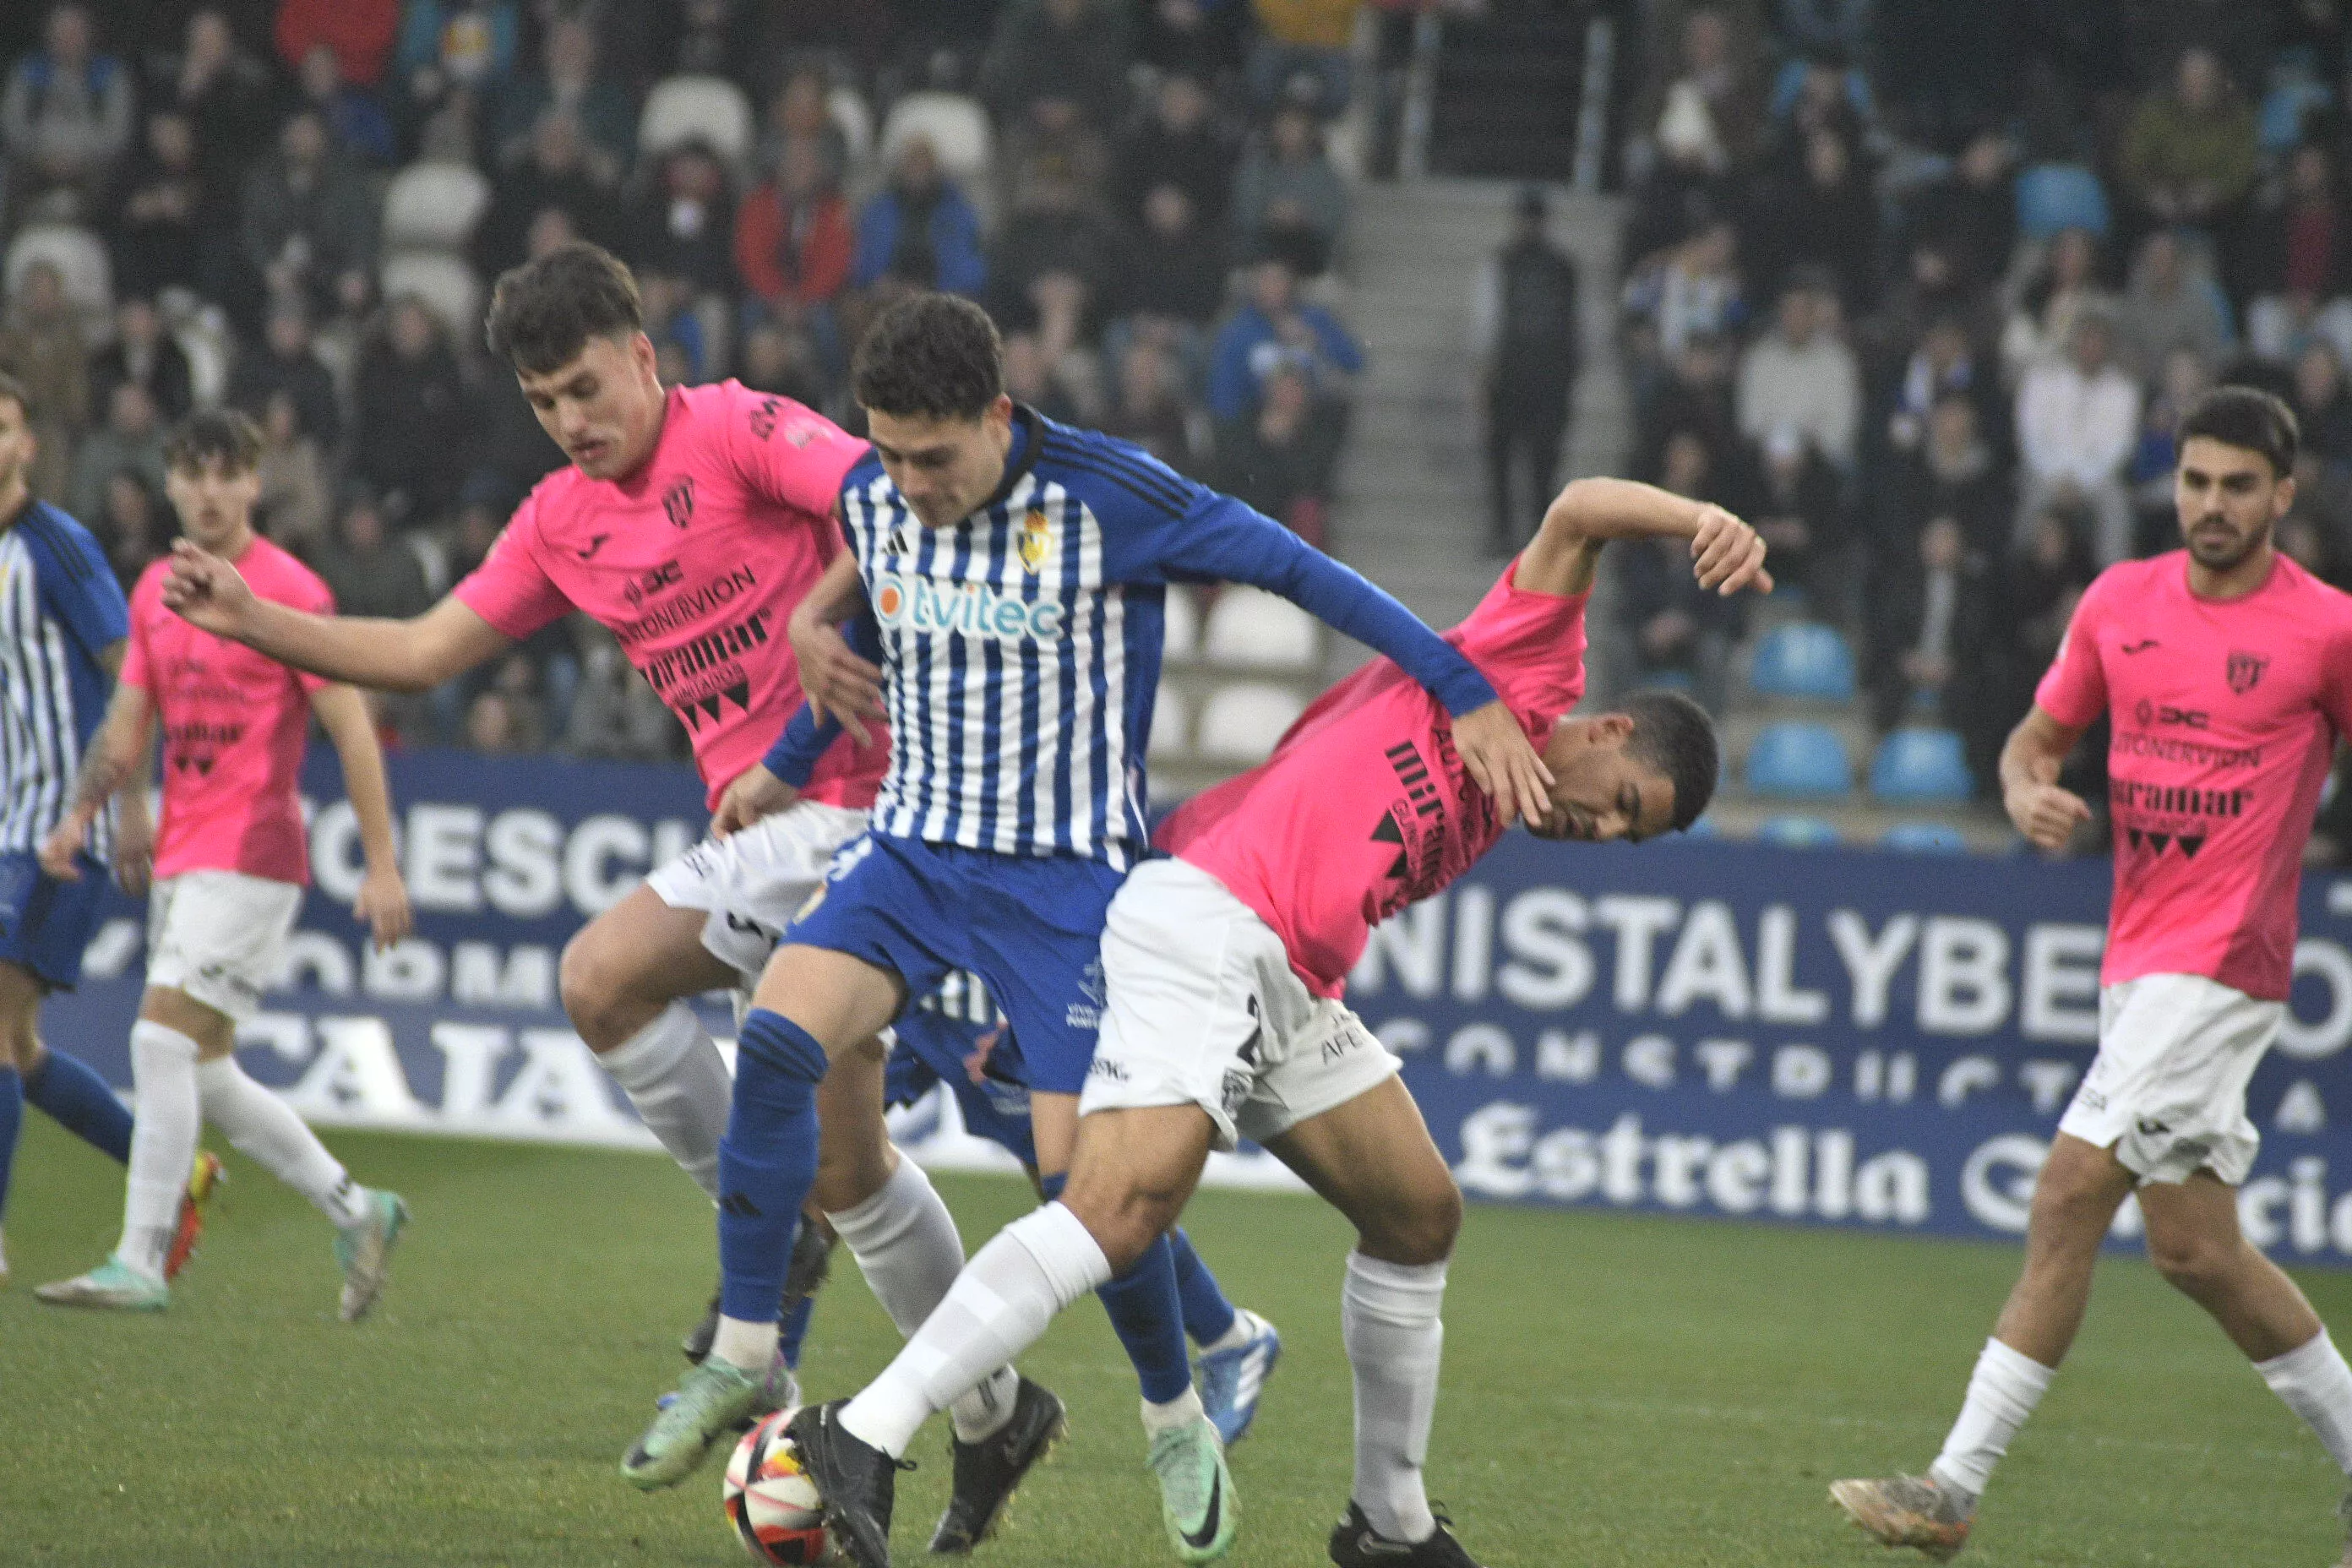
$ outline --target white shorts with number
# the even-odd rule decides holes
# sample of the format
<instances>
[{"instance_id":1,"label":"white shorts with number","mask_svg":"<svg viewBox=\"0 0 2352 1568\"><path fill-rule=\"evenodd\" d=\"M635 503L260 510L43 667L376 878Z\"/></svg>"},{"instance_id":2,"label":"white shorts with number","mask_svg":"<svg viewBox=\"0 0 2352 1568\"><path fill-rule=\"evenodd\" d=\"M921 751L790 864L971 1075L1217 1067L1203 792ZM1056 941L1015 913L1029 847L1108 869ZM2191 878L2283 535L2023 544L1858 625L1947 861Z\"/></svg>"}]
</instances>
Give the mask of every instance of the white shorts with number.
<instances>
[{"instance_id":1,"label":"white shorts with number","mask_svg":"<svg viewBox=\"0 0 2352 1568\"><path fill-rule=\"evenodd\" d=\"M708 912L701 941L705 948L754 987L780 936L822 882L835 852L866 831L866 811L803 801L723 838L707 838L649 874L646 884L669 907Z\"/></svg>"},{"instance_id":2,"label":"white shorts with number","mask_svg":"<svg viewBox=\"0 0 2352 1568\"><path fill-rule=\"evenodd\" d=\"M151 889L146 980L149 986L174 989L235 1020L246 1020L257 1012L263 991L280 977L287 945L305 893L300 885L220 869L194 869L156 882Z\"/></svg>"},{"instance_id":3,"label":"white shorts with number","mask_svg":"<svg viewBox=\"0 0 2352 1568\"><path fill-rule=\"evenodd\" d=\"M1079 1112L1197 1103L1213 1119L1214 1147L1230 1151L1243 1136L1262 1142L1370 1090L1398 1072L1400 1062L1343 1004L1312 994L1290 968L1280 937L1213 876L1180 859L1154 859L1136 868L1111 902L1101 948L1108 1003Z\"/></svg>"},{"instance_id":4,"label":"white shorts with number","mask_svg":"<svg viewBox=\"0 0 2352 1568\"><path fill-rule=\"evenodd\" d=\"M2244 1182L2259 1147L2259 1133L2244 1110L2247 1083L2281 1026L2284 1004L2256 999L2201 976L2152 973L2106 987L2100 995L2100 1049L2060 1124L2060 1131L2114 1152L2120 1162L2144 1182L2182 1183L2202 1167L2233 1187Z\"/></svg>"}]
</instances>

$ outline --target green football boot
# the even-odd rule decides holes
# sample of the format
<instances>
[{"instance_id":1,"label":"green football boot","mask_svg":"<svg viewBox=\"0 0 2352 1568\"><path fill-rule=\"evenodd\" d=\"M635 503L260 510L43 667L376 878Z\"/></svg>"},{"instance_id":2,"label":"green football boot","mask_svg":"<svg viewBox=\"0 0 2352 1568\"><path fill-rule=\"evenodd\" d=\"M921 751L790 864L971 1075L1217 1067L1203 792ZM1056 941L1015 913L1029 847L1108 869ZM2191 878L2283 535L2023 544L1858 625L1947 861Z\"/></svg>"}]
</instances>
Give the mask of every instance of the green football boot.
<instances>
[{"instance_id":1,"label":"green football boot","mask_svg":"<svg viewBox=\"0 0 2352 1568\"><path fill-rule=\"evenodd\" d=\"M1152 1435L1147 1463L1160 1486L1163 1521L1178 1558L1188 1563L1207 1563L1224 1557L1233 1546L1237 1531L1238 1507L1223 1446L1213 1424L1204 1415L1187 1425Z\"/></svg>"},{"instance_id":2,"label":"green football boot","mask_svg":"<svg viewBox=\"0 0 2352 1568\"><path fill-rule=\"evenodd\" d=\"M134 1270L111 1254L105 1261L85 1275L36 1288L36 1299L47 1304L97 1310L162 1311L169 1305L169 1288L161 1280Z\"/></svg>"}]
</instances>

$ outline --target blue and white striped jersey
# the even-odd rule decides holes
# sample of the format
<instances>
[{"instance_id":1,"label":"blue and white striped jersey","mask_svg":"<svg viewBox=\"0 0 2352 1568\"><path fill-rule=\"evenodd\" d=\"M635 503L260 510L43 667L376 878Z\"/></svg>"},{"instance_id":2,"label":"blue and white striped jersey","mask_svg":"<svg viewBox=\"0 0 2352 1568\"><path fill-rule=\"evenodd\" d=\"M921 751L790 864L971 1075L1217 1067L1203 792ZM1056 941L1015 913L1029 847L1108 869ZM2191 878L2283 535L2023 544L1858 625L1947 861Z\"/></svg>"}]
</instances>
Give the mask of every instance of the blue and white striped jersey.
<instances>
[{"instance_id":1,"label":"blue and white striped jersey","mask_svg":"<svg viewBox=\"0 0 2352 1568\"><path fill-rule=\"evenodd\" d=\"M1124 869L1148 854L1144 759L1160 667L1165 586L1170 581L1251 583L1282 595L1396 660L1460 714L1495 700L1492 688L1467 660L1381 591L1247 506L1183 478L1127 442L1056 424L1024 407L1015 409L1013 446L997 494L955 527L929 530L912 514L871 452L845 477L840 510L880 640L893 757L873 811L876 833L1007 854L1078 856Z\"/></svg>"},{"instance_id":2,"label":"blue and white striped jersey","mask_svg":"<svg viewBox=\"0 0 2352 1568\"><path fill-rule=\"evenodd\" d=\"M128 611L124 596L96 540L73 519L54 507L35 500L0 531L0 852L33 852L67 811L83 751L102 721L111 681L100 658L104 649L128 637ZM90 851L103 860L110 853L111 807L94 830Z\"/></svg>"}]
</instances>

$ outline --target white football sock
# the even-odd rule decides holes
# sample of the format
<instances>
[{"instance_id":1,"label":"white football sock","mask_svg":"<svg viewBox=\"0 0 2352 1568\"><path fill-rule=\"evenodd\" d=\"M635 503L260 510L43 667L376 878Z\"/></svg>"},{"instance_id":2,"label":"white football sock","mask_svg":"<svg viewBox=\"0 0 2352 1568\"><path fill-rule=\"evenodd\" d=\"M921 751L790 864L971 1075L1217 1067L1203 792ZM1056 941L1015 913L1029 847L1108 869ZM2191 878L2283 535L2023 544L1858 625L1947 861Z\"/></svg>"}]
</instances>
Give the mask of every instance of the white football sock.
<instances>
[{"instance_id":1,"label":"white football sock","mask_svg":"<svg viewBox=\"0 0 2352 1568\"><path fill-rule=\"evenodd\" d=\"M963 1249L954 1219L919 1164L900 1153L896 1171L874 1194L850 1209L825 1216L856 1261L872 1291L904 1336L911 1339L944 1300L964 1266ZM1000 1367L973 1389L957 1398L949 1410L958 1438L969 1444L993 1434L1012 1416L1018 1379L1010 1367Z\"/></svg>"},{"instance_id":2,"label":"white football sock","mask_svg":"<svg viewBox=\"0 0 2352 1568\"><path fill-rule=\"evenodd\" d=\"M684 1002L673 1002L635 1035L596 1058L625 1091L649 1131L714 1203L719 1200L718 1150L729 1119L732 1082L715 1042Z\"/></svg>"},{"instance_id":3,"label":"white football sock","mask_svg":"<svg viewBox=\"0 0 2352 1568\"><path fill-rule=\"evenodd\" d=\"M1989 1339L1972 1373L1962 1410L1928 1474L1935 1481L1962 1492L1971 1504L1980 1496L2009 1444L2049 1386L2055 1373L1996 1339Z\"/></svg>"},{"instance_id":4,"label":"white football sock","mask_svg":"<svg viewBox=\"0 0 2352 1568\"><path fill-rule=\"evenodd\" d=\"M938 1309L884 1372L842 1412L841 1424L855 1436L896 1457L901 1456L924 1420L1034 1343L1058 1312L1112 1277L1108 1258L1077 1217L1059 1202L1045 1205L1010 1225L971 1259Z\"/></svg>"},{"instance_id":5,"label":"white football sock","mask_svg":"<svg viewBox=\"0 0 2352 1568\"><path fill-rule=\"evenodd\" d=\"M1447 1271L1445 1262L1419 1266L1398 1265L1350 1252L1342 1295L1343 1340L1353 1373L1355 1466L1352 1495L1373 1530L1387 1540L1417 1543L1431 1538L1436 1525L1425 1495L1423 1471L1436 1401L1444 1331L1440 1315Z\"/></svg>"},{"instance_id":6,"label":"white football sock","mask_svg":"<svg viewBox=\"0 0 2352 1568\"><path fill-rule=\"evenodd\" d=\"M2296 1350L2253 1365L2270 1388L2313 1429L2340 1469L2352 1475L2352 1370L2324 1328L2318 1335Z\"/></svg>"},{"instance_id":7,"label":"white football sock","mask_svg":"<svg viewBox=\"0 0 2352 1568\"><path fill-rule=\"evenodd\" d=\"M1233 1323L1226 1331L1214 1342L1201 1345L1199 1349L1204 1355L1239 1348L1247 1343L1263 1327L1263 1321L1248 1310L1235 1308Z\"/></svg>"},{"instance_id":8,"label":"white football sock","mask_svg":"<svg viewBox=\"0 0 2352 1568\"><path fill-rule=\"evenodd\" d=\"M124 1226L116 1256L130 1268L162 1280L200 1137L202 1116L197 1082L198 1042L165 1025L142 1019L135 1023L129 1037L137 1102L125 1189Z\"/></svg>"},{"instance_id":9,"label":"white football sock","mask_svg":"<svg viewBox=\"0 0 2352 1568\"><path fill-rule=\"evenodd\" d=\"M755 1322L722 1316L709 1353L730 1363L754 1379L764 1378L775 1360L779 1335L775 1320Z\"/></svg>"},{"instance_id":10,"label":"white football sock","mask_svg":"<svg viewBox=\"0 0 2352 1568\"><path fill-rule=\"evenodd\" d=\"M232 1057L200 1064L195 1071L204 1115L228 1137L233 1145L318 1206L341 1229L363 1224L369 1217L368 1195L283 1100L246 1075Z\"/></svg>"},{"instance_id":11,"label":"white football sock","mask_svg":"<svg viewBox=\"0 0 2352 1568\"><path fill-rule=\"evenodd\" d=\"M1141 1422L1148 1436L1155 1436L1161 1431L1188 1426L1205 1418L1205 1411L1195 1386L1189 1385L1178 1396L1163 1404L1156 1404L1146 1398L1140 1402Z\"/></svg>"}]
</instances>

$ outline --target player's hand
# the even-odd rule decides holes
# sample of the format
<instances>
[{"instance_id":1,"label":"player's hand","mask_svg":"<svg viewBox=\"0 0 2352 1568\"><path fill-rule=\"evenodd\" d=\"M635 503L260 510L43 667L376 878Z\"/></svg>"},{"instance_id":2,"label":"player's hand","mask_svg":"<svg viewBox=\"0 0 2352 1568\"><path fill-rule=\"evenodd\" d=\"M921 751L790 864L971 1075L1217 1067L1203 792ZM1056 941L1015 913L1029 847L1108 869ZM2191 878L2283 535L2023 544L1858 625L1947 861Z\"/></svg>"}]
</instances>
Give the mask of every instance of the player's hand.
<instances>
[{"instance_id":1,"label":"player's hand","mask_svg":"<svg viewBox=\"0 0 2352 1568\"><path fill-rule=\"evenodd\" d=\"M388 867L381 869L369 868L361 884L352 907L353 919L369 929L373 946L381 952L407 937L413 930L413 913L404 879L396 869Z\"/></svg>"},{"instance_id":2,"label":"player's hand","mask_svg":"<svg viewBox=\"0 0 2352 1568\"><path fill-rule=\"evenodd\" d=\"M1499 699L1453 721L1454 746L1475 782L1496 805L1504 826L1519 820L1542 821L1550 810L1549 790L1554 776L1533 747L1517 720Z\"/></svg>"},{"instance_id":3,"label":"player's hand","mask_svg":"<svg viewBox=\"0 0 2352 1568\"><path fill-rule=\"evenodd\" d=\"M250 589L234 565L183 539L173 542L170 569L163 582L162 597L166 606L200 628L235 640L256 601Z\"/></svg>"},{"instance_id":4,"label":"player's hand","mask_svg":"<svg viewBox=\"0 0 2352 1568\"><path fill-rule=\"evenodd\" d=\"M2053 854L2063 849L2078 826L2092 819L2092 809L2080 796L2053 784L2032 784L2011 789L2005 795L2004 805L2017 830L2038 847Z\"/></svg>"},{"instance_id":5,"label":"player's hand","mask_svg":"<svg viewBox=\"0 0 2352 1568\"><path fill-rule=\"evenodd\" d=\"M794 618L788 626L805 696L819 719L836 719L860 746L872 744L872 736L861 721L884 717L882 670L856 654L836 625Z\"/></svg>"},{"instance_id":6,"label":"player's hand","mask_svg":"<svg viewBox=\"0 0 2352 1568\"><path fill-rule=\"evenodd\" d=\"M762 764L753 764L727 786L711 820L712 836L722 838L763 818L787 809L798 802L800 792L776 776Z\"/></svg>"},{"instance_id":7,"label":"player's hand","mask_svg":"<svg viewBox=\"0 0 2352 1568\"><path fill-rule=\"evenodd\" d=\"M1706 507L1690 546L1695 576L1701 588L1713 589L1724 597L1748 586L1767 595L1774 588L1773 579L1763 564L1768 551L1766 542L1753 527L1717 505Z\"/></svg>"},{"instance_id":8,"label":"player's hand","mask_svg":"<svg viewBox=\"0 0 2352 1568\"><path fill-rule=\"evenodd\" d=\"M58 880L76 881L80 879L76 858L86 844L92 818L90 814L79 806L68 812L37 847L37 858L42 872Z\"/></svg>"},{"instance_id":9,"label":"player's hand","mask_svg":"<svg viewBox=\"0 0 2352 1568\"><path fill-rule=\"evenodd\" d=\"M115 881L126 894L134 899L145 898L151 887L155 837L153 822L142 790L126 791L117 796L117 813L113 838L112 868Z\"/></svg>"}]
</instances>

